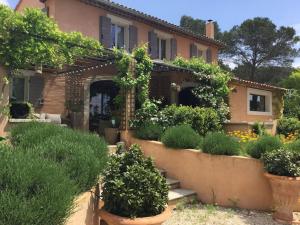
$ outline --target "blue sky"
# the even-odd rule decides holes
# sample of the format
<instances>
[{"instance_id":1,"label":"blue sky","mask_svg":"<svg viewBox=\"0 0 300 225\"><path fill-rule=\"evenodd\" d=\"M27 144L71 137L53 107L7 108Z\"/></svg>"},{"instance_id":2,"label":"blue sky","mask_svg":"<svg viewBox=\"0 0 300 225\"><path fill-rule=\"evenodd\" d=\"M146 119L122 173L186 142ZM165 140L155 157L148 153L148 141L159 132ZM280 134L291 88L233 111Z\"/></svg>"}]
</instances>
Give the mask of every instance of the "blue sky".
<instances>
[{"instance_id":1,"label":"blue sky","mask_svg":"<svg viewBox=\"0 0 300 225\"><path fill-rule=\"evenodd\" d=\"M180 18L183 15L189 15L193 17L207 20L208 19L217 20L222 30L229 30L232 26L237 25L244 21L245 19L252 18L257 16L268 17L278 26L293 26L300 36L300 15L299 11L300 7L300 0L184 0L115 0L114 1L136 9L168 21L175 24L179 24ZM17 4L18 0L0 0L0 2L5 2L13 7ZM300 67L300 59L296 61L296 65Z\"/></svg>"}]
</instances>

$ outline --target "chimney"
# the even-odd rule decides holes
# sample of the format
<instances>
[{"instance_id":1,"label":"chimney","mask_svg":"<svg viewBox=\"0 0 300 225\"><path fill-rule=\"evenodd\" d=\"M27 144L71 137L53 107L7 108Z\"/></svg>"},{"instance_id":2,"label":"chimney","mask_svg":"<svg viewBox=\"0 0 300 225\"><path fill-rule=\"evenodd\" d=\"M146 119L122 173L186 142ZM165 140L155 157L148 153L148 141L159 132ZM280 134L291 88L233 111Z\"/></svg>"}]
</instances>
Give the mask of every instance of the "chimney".
<instances>
[{"instance_id":1,"label":"chimney","mask_svg":"<svg viewBox=\"0 0 300 225\"><path fill-rule=\"evenodd\" d=\"M206 25L206 27L205 32L207 37L213 39L214 39L214 32L215 34L214 27L214 21L212 20L207 20Z\"/></svg>"}]
</instances>

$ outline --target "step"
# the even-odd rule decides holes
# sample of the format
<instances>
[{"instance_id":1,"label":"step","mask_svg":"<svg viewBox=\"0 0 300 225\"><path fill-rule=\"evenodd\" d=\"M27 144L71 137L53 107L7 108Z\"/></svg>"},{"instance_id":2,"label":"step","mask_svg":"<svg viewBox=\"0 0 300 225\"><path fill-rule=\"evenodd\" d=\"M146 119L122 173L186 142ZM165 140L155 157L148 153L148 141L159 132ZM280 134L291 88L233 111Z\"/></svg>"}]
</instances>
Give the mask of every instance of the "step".
<instances>
[{"instance_id":1,"label":"step","mask_svg":"<svg viewBox=\"0 0 300 225\"><path fill-rule=\"evenodd\" d=\"M196 192L193 191L193 190L177 188L177 189L170 190L168 196L169 199L168 204L171 205L175 205L181 201L190 201L194 200L197 196Z\"/></svg>"},{"instance_id":2,"label":"step","mask_svg":"<svg viewBox=\"0 0 300 225\"><path fill-rule=\"evenodd\" d=\"M178 180L170 178L166 178L168 186L169 186L170 190L177 189L180 187L180 182Z\"/></svg>"}]
</instances>

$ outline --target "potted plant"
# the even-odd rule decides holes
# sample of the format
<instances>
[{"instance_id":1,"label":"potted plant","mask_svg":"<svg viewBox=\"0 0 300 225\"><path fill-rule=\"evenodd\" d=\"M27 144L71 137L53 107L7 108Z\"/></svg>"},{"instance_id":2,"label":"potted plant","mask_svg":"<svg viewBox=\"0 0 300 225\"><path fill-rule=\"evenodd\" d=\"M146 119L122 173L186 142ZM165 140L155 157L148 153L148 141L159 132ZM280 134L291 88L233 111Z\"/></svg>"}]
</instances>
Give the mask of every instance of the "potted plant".
<instances>
[{"instance_id":1,"label":"potted plant","mask_svg":"<svg viewBox=\"0 0 300 225\"><path fill-rule=\"evenodd\" d=\"M160 225L171 216L171 211L169 207L167 207L168 195L168 187L166 183L166 180L154 166L153 161L149 158L144 158L141 150L138 145L132 145L129 150L123 153L112 156L104 173L102 199L103 197L104 205L100 212L100 217L109 225Z\"/></svg>"},{"instance_id":2,"label":"potted plant","mask_svg":"<svg viewBox=\"0 0 300 225\"><path fill-rule=\"evenodd\" d=\"M118 118L113 116L110 121L110 127L106 127L104 130L105 140L110 144L116 144L118 142L119 132L119 122Z\"/></svg>"},{"instance_id":3,"label":"potted plant","mask_svg":"<svg viewBox=\"0 0 300 225\"><path fill-rule=\"evenodd\" d=\"M293 216L293 210L298 201L300 194L300 154L296 152L288 151L290 150L282 148L280 149L265 153L262 158L267 173L265 173L266 178L268 179L271 186L275 210L273 217L276 221L286 224L292 224L296 222Z\"/></svg>"}]
</instances>

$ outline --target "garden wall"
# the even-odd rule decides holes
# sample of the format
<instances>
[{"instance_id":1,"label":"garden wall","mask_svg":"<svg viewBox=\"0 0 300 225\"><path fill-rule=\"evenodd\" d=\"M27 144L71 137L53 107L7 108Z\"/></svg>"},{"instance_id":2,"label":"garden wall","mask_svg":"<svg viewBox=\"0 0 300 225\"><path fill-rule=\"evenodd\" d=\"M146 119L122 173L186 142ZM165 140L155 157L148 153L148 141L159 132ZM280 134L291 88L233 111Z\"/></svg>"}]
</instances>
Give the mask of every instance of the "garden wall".
<instances>
[{"instance_id":1,"label":"garden wall","mask_svg":"<svg viewBox=\"0 0 300 225\"><path fill-rule=\"evenodd\" d=\"M3 111L4 107L8 104L9 100L9 85L6 83L4 78L5 78L7 72L0 64L0 136L3 136L4 134L4 130L8 121L8 117L4 115L3 116Z\"/></svg>"},{"instance_id":2,"label":"garden wall","mask_svg":"<svg viewBox=\"0 0 300 225\"><path fill-rule=\"evenodd\" d=\"M206 203L215 203L222 206L245 208L246 209L268 210L272 209L272 203L271 188L266 179L263 175L264 171L262 163L258 160L250 158L235 156L216 156L199 152L195 150L174 150L167 148L160 142L139 140L129 136L128 142L131 144L135 143L140 145L143 150L145 155L153 158L157 167L166 170L169 177L178 179L181 183L181 187L194 190L197 194L200 201ZM300 211L300 203L295 210Z\"/></svg>"}]
</instances>

